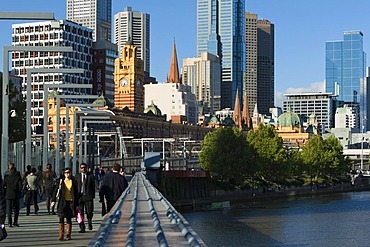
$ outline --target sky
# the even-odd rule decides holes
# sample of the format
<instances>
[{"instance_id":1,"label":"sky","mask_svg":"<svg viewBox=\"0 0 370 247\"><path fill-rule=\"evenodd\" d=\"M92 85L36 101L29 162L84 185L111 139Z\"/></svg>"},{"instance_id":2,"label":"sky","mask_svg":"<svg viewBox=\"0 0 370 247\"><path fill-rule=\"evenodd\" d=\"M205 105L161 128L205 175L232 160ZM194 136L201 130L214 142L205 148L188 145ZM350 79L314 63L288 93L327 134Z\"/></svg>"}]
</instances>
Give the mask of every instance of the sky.
<instances>
[{"instance_id":1,"label":"sky","mask_svg":"<svg viewBox=\"0 0 370 247\"><path fill-rule=\"evenodd\" d=\"M275 25L275 105L282 106L283 93L324 91L325 69L325 41L342 40L344 31L359 30L364 33L364 49L366 53L370 53L370 20L369 16L370 0L246 0L246 11L257 14L260 19L267 19ZM172 46L175 39L179 64L182 65L182 59L196 56L196 0L112 0L113 4L112 18L117 13L124 10L125 6L131 6L133 10L150 14L151 22L151 75L157 78L158 82L164 82L170 66ZM55 19L65 19L66 0L12 0L3 2L1 12L19 11L38 12L55 12ZM8 21L0 20L0 46L11 45L11 23L22 23L27 21ZM0 68L2 68L2 63L0 58Z\"/></svg>"}]
</instances>

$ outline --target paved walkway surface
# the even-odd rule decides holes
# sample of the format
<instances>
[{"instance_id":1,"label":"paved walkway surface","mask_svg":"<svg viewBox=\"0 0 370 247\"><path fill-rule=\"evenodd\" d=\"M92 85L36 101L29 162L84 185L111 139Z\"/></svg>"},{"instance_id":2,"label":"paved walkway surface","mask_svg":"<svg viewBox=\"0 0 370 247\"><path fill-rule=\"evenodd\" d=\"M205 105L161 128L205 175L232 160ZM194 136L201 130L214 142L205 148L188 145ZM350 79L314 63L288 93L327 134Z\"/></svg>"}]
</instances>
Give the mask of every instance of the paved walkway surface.
<instances>
[{"instance_id":1,"label":"paved walkway surface","mask_svg":"<svg viewBox=\"0 0 370 247\"><path fill-rule=\"evenodd\" d=\"M121 197L122 202L119 206L119 200L111 212L114 216L116 212L122 211L122 215L119 219L118 223L111 223L110 229L107 238L100 246L127 246L129 239L128 235L133 233L131 240L134 246L174 246L178 247L187 246L205 246L204 242L193 231L184 218L171 206L165 203L168 201L157 191L141 173L137 173L131 181L129 188ZM109 215L103 221L101 227L88 246L97 246L96 243L104 230L105 226L109 225ZM191 239L195 239L199 242L196 243L188 241L184 235ZM135 220L130 223L130 217L134 215ZM177 215L171 219L166 214ZM136 203L136 211L132 210ZM179 227L179 220L183 224Z\"/></svg>"},{"instance_id":2,"label":"paved walkway surface","mask_svg":"<svg viewBox=\"0 0 370 247\"><path fill-rule=\"evenodd\" d=\"M20 211L19 221L20 227L14 227L12 228L6 227L9 236L4 240L0 242L1 247L15 246L19 247L24 246L38 246L42 247L51 246L87 246L98 229L101 223L103 218L101 215L101 205L98 201L98 196L97 194L94 203L93 231L86 230L86 233L78 233L79 227L75 219L72 219L72 239L68 241L58 241L58 225L59 219L57 215L48 215L45 202L40 202L39 207L40 209L38 215L33 214L33 206L31 206L31 212L30 216L26 216L26 209L22 208Z\"/></svg>"}]
</instances>

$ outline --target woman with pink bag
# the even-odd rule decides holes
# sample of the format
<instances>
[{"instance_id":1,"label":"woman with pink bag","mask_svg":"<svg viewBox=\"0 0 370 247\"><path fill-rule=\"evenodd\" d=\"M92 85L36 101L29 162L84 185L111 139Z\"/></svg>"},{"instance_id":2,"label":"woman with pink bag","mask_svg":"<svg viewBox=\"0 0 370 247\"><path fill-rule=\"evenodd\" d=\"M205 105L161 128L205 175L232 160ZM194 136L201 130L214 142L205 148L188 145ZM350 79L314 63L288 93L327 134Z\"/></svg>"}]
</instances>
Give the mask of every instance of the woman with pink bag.
<instances>
[{"instance_id":1,"label":"woman with pink bag","mask_svg":"<svg viewBox=\"0 0 370 247\"><path fill-rule=\"evenodd\" d=\"M72 224L72 219L77 215L78 207L78 189L77 182L71 174L71 168L65 168L63 174L59 180L57 189L54 192L51 204L52 208L57 201L57 213L59 217L59 236L58 240L64 240L64 219L66 219L66 240L71 240Z\"/></svg>"}]
</instances>

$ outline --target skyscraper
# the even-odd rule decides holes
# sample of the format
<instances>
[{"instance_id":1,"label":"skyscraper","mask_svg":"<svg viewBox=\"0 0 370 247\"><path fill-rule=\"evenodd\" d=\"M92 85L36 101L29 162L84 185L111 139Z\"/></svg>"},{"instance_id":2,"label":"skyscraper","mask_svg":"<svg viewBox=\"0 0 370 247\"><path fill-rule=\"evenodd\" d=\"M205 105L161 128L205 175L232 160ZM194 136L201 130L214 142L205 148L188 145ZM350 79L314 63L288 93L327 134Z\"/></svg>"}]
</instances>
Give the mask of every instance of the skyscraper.
<instances>
[{"instance_id":1,"label":"skyscraper","mask_svg":"<svg viewBox=\"0 0 370 247\"><path fill-rule=\"evenodd\" d=\"M93 45L92 38L92 30L72 22L61 20L49 21L17 24L13 24L12 43L13 46L70 46L75 47L74 52L69 53L53 52L13 52L12 67L13 74L24 78L22 95L26 97L26 72L28 68L77 68L84 69L84 74L43 73L33 73L31 77L32 83L32 96L31 94L32 108L33 126L41 125L43 122L43 109L44 99L47 98L43 90L45 83L63 84L92 84L92 49ZM91 89L75 88L77 89L59 89L65 94L74 95L87 94L91 94ZM75 103L79 100L71 99L65 99L67 103Z\"/></svg>"},{"instance_id":2,"label":"skyscraper","mask_svg":"<svg viewBox=\"0 0 370 247\"><path fill-rule=\"evenodd\" d=\"M75 22L89 28L93 30L93 40L96 41L104 40L111 41L111 20L112 4L112 0L67 0L67 5L66 16L67 20Z\"/></svg>"},{"instance_id":3,"label":"skyscraper","mask_svg":"<svg viewBox=\"0 0 370 247\"><path fill-rule=\"evenodd\" d=\"M262 19L257 21L257 102L259 113L264 114L269 114L269 109L274 107L274 24L273 24L267 20Z\"/></svg>"},{"instance_id":4,"label":"skyscraper","mask_svg":"<svg viewBox=\"0 0 370 247\"><path fill-rule=\"evenodd\" d=\"M148 77L150 74L150 15L142 12L132 11L132 7L126 7L123 12L120 12L114 15L114 42L118 47L119 52L126 42L130 39L132 43L137 49L137 57L144 61L144 71Z\"/></svg>"},{"instance_id":5,"label":"skyscraper","mask_svg":"<svg viewBox=\"0 0 370 247\"><path fill-rule=\"evenodd\" d=\"M234 107L237 88L239 93L239 98L242 98L243 86L243 81L245 70L245 18L245 0L197 0L197 37L196 52L198 57L202 52L206 52L217 55L221 58L222 73L221 96L221 107Z\"/></svg>"},{"instance_id":6,"label":"skyscraper","mask_svg":"<svg viewBox=\"0 0 370 247\"><path fill-rule=\"evenodd\" d=\"M345 31L343 40L326 42L326 92L338 95L337 99L346 103L360 103L361 122L363 117L367 115L367 97L365 87L365 71L366 55L363 49L363 35L361 31Z\"/></svg>"}]
</instances>

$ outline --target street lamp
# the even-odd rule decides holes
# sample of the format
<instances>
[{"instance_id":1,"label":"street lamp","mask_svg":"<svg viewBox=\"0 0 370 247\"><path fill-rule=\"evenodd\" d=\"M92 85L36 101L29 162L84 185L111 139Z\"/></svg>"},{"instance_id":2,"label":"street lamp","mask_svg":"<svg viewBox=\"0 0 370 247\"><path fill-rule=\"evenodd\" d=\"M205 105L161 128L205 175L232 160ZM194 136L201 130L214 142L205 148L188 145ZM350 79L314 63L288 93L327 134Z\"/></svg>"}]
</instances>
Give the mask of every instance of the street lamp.
<instances>
[{"instance_id":1,"label":"street lamp","mask_svg":"<svg viewBox=\"0 0 370 247\"><path fill-rule=\"evenodd\" d=\"M9 140L8 133L8 116L7 116L9 109L9 97L8 93L9 81L9 52L17 51L32 52L69 52L73 51L71 47L57 47L25 46L4 46L3 49L3 100L2 111L3 109L2 118L2 146L1 165L2 169L5 168L8 161L8 144Z\"/></svg>"},{"instance_id":2,"label":"street lamp","mask_svg":"<svg viewBox=\"0 0 370 247\"><path fill-rule=\"evenodd\" d=\"M26 164L31 166L31 143L32 133L31 127L32 123L31 118L31 90L32 79L31 77L33 73L83 73L84 71L83 69L79 69L57 68L45 69L35 68L27 69L27 102L26 106L27 112L26 117L27 115L26 128ZM45 85L52 85L56 87L59 85L57 84L44 84L44 109L47 108L47 97L47 93L45 95ZM66 85L69 89L71 86L67 84L62 84L58 86L60 87L66 88ZM44 111L44 125L47 119L47 113L46 116ZM44 128L44 136L47 136L45 129L45 125ZM46 86L46 93L48 90L49 86ZM74 88L81 88L81 86L79 85ZM47 153L47 148L43 151ZM71 46L69 50L73 51ZM42 165L46 166L47 162ZM58 48L64 48L62 47L55 47ZM44 147L45 149L45 144Z\"/></svg>"},{"instance_id":3,"label":"street lamp","mask_svg":"<svg viewBox=\"0 0 370 247\"><path fill-rule=\"evenodd\" d=\"M67 88L71 89L76 88L82 88L91 89L93 85L89 84L52 84L48 83L50 84L45 84L43 85L44 91L44 108L43 112L44 116L44 124L43 129L44 127L43 146L44 146L43 150L43 167L44 165L45 167L48 162L48 136L48 108L47 99L48 93L50 88ZM73 69L73 71L75 70L76 72L83 69ZM63 71L66 69L60 69L59 70Z\"/></svg>"}]
</instances>

